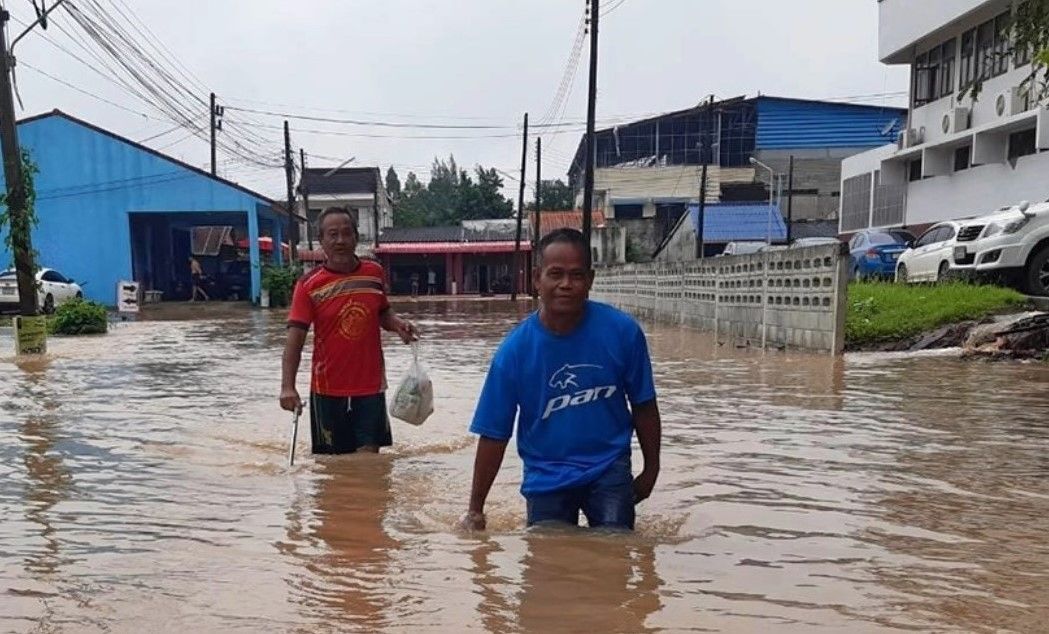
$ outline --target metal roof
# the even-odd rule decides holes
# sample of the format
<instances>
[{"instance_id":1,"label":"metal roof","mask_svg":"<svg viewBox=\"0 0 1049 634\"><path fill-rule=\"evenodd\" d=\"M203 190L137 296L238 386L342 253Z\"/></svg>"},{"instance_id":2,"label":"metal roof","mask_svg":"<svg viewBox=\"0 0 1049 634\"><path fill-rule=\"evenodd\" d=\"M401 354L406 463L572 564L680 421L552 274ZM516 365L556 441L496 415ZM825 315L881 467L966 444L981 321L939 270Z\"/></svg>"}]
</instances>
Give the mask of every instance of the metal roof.
<instances>
[{"instance_id":1,"label":"metal roof","mask_svg":"<svg viewBox=\"0 0 1049 634\"><path fill-rule=\"evenodd\" d=\"M361 194L375 194L380 177L380 170L376 167L355 167L353 168L341 168L333 171L329 168L308 168L304 170L302 184L310 195Z\"/></svg>"},{"instance_id":2,"label":"metal roof","mask_svg":"<svg viewBox=\"0 0 1049 634\"><path fill-rule=\"evenodd\" d=\"M750 203L729 203L707 204L704 210L704 243L724 243L745 240L766 240L769 233L771 212L771 241L780 243L786 239L786 226L778 205L771 205L771 211L768 203L754 202ZM698 205L693 204L688 208L693 230L698 232Z\"/></svg>"},{"instance_id":3,"label":"metal roof","mask_svg":"<svg viewBox=\"0 0 1049 634\"><path fill-rule=\"evenodd\" d=\"M907 111L897 108L768 97L761 97L756 100L758 118L755 148L759 150L784 149L853 148L876 147L892 143L903 124Z\"/></svg>"}]
</instances>

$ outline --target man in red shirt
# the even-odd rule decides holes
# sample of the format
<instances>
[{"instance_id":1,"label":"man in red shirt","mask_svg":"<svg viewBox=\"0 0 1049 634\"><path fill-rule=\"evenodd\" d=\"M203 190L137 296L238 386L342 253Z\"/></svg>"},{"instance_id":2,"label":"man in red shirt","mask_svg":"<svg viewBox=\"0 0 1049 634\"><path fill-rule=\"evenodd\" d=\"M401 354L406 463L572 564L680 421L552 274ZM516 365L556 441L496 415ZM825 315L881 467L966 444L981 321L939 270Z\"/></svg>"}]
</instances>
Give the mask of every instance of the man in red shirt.
<instances>
[{"instance_id":1,"label":"man in red shirt","mask_svg":"<svg viewBox=\"0 0 1049 634\"><path fill-rule=\"evenodd\" d=\"M380 328L398 334L406 344L416 339L415 326L395 315L387 299L384 271L378 263L356 257L358 231L355 220L347 209L332 207L322 212L318 221L321 246L327 257L325 264L305 275L295 284L282 363L281 408L290 411L298 411L303 406L295 383L307 332L312 325L315 329L310 396L312 453L339 454L359 451L374 452L392 443L384 392L386 385Z\"/></svg>"}]
</instances>

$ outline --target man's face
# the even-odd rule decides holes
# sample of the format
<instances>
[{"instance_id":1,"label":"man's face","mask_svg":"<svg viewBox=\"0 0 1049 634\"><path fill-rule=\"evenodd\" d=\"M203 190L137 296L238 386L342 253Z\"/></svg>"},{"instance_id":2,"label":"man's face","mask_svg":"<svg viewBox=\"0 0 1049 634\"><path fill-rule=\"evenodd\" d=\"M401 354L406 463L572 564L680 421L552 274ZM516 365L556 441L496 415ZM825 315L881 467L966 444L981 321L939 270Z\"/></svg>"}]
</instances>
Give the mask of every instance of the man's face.
<instances>
[{"instance_id":1,"label":"man's face","mask_svg":"<svg viewBox=\"0 0 1049 634\"><path fill-rule=\"evenodd\" d=\"M542 255L542 265L533 272L533 280L545 308L553 313L568 314L582 311L594 278L594 271L586 267L584 250L578 245L569 243L556 242L547 246Z\"/></svg>"},{"instance_id":2,"label":"man's face","mask_svg":"<svg viewBox=\"0 0 1049 634\"><path fill-rule=\"evenodd\" d=\"M329 259L345 258L354 254L357 246L357 236L353 222L347 214L339 213L333 213L326 216L321 223L320 230L321 247Z\"/></svg>"}]
</instances>

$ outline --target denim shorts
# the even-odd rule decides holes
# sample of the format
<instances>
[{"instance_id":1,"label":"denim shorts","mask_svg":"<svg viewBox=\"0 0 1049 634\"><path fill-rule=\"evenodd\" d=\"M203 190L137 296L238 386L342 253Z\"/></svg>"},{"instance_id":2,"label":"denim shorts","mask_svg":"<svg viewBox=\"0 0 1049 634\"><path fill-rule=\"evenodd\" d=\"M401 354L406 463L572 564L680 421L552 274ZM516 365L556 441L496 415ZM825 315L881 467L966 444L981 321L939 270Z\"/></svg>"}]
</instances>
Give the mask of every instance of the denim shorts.
<instances>
[{"instance_id":1,"label":"denim shorts","mask_svg":"<svg viewBox=\"0 0 1049 634\"><path fill-rule=\"evenodd\" d=\"M630 454L626 453L614 461L595 481L583 486L538 494L526 495L528 526L543 523L578 525L580 510L585 515L591 528L608 528L633 530L635 521L633 479Z\"/></svg>"}]
</instances>

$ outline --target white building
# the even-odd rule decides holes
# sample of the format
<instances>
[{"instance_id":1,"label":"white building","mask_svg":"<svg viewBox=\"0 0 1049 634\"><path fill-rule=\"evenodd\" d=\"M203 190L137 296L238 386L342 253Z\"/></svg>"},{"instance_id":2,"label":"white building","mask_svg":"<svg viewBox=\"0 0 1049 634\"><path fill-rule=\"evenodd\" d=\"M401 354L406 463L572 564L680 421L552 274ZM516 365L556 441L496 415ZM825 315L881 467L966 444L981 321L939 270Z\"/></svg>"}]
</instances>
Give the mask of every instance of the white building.
<instances>
[{"instance_id":1,"label":"white building","mask_svg":"<svg viewBox=\"0 0 1049 634\"><path fill-rule=\"evenodd\" d=\"M896 143L843 160L840 231L846 233L869 227L916 226L985 213L1022 200L1041 201L1049 198L1049 133L1049 109L1040 106L1022 84L1031 71L1030 55L1010 54L1011 19L1022 0L879 0L879 50L882 63L911 65L910 104L906 129L902 131ZM978 98L974 101L971 87L977 79L984 80Z\"/></svg>"},{"instance_id":2,"label":"white building","mask_svg":"<svg viewBox=\"0 0 1049 634\"><path fill-rule=\"evenodd\" d=\"M300 191L308 197L309 209L305 209L301 198L298 203L298 213L308 221L301 223L299 250L319 249L316 231L317 220L323 209L330 207L344 207L350 210L357 220L359 232L359 252L368 253L374 250L376 236L393 224L392 206L378 167L334 168L306 168L300 183Z\"/></svg>"}]
</instances>

